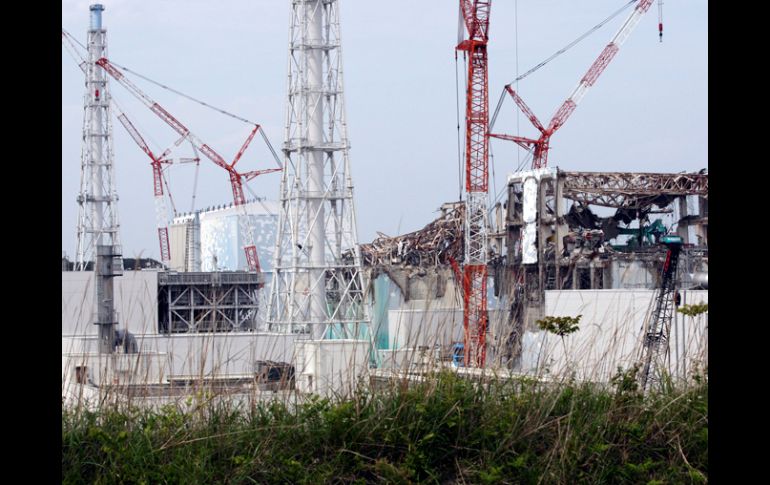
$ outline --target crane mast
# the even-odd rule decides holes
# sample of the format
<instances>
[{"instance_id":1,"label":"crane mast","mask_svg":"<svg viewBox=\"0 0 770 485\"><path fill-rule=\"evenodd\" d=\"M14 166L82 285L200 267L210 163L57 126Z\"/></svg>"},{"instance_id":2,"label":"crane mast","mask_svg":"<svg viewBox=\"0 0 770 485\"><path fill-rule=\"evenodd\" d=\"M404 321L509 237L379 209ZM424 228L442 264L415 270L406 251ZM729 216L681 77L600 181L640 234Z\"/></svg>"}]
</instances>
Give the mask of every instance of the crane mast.
<instances>
[{"instance_id":1,"label":"crane mast","mask_svg":"<svg viewBox=\"0 0 770 485\"><path fill-rule=\"evenodd\" d=\"M636 6L626 19L612 39L605 47L568 97L554 114L546 129L532 111L510 85L506 85L505 89L532 124L540 133L540 137L536 139L502 134L490 134L491 137L512 141L528 150L534 147L532 169L546 167L551 137L566 121L574 111L587 92L595 83L635 28L643 15L648 11L654 0L639 0Z\"/></svg>"},{"instance_id":2,"label":"crane mast","mask_svg":"<svg viewBox=\"0 0 770 485\"><path fill-rule=\"evenodd\" d=\"M462 272L464 343L464 364L469 367L484 367L486 358L487 302L487 253L488 139L489 107L488 96L488 61L487 48L491 0L460 0L460 9L468 36L455 48L466 53L468 60L465 125L465 183L466 197L464 237L464 264Z\"/></svg>"}]
</instances>

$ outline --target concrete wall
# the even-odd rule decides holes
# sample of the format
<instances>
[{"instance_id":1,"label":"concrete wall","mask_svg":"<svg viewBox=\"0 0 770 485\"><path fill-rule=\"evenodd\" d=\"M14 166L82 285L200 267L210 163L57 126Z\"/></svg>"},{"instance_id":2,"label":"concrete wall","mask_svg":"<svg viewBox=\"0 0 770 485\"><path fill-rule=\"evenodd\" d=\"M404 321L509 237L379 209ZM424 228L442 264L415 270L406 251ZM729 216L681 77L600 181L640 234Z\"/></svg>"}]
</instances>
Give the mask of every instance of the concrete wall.
<instances>
[{"instance_id":1,"label":"concrete wall","mask_svg":"<svg viewBox=\"0 0 770 485\"><path fill-rule=\"evenodd\" d=\"M574 290L570 291L545 291L545 314L549 316L573 316L582 315L579 331L565 338L564 342L557 336L532 329L526 331L523 340L522 371L533 372L538 368L548 369L550 373L560 375L572 372L580 379L606 380L616 373L618 365L627 369L640 359L642 346L642 332L645 320L651 311L656 290ZM693 370L695 362L707 359L708 336L708 314L692 318L675 312L670 334L669 372L676 377L683 377ZM682 304L708 303L708 291L682 290Z\"/></svg>"},{"instance_id":2,"label":"concrete wall","mask_svg":"<svg viewBox=\"0 0 770 485\"><path fill-rule=\"evenodd\" d=\"M638 260L627 261L619 260L610 261L609 267L605 271L605 288L620 289L644 289L654 287L659 279L660 268L659 264L654 265Z\"/></svg>"},{"instance_id":3,"label":"concrete wall","mask_svg":"<svg viewBox=\"0 0 770 485\"><path fill-rule=\"evenodd\" d=\"M115 285L116 309L119 315L119 328L126 328L136 336L141 351L167 354L170 375L248 374L254 372L254 362L258 360L292 362L294 335L265 333L182 334L166 335L157 333L157 273L153 271L126 271L124 275L116 278ZM93 272L62 272L62 354L79 354L97 351L97 330L93 322ZM68 373L63 360L63 373Z\"/></svg>"},{"instance_id":4,"label":"concrete wall","mask_svg":"<svg viewBox=\"0 0 770 485\"><path fill-rule=\"evenodd\" d=\"M118 313L119 328L127 329L134 334L157 333L157 271L125 271L123 275L115 278L115 308ZM94 280L92 272L62 271L62 335L97 335L97 330L94 322Z\"/></svg>"},{"instance_id":5,"label":"concrete wall","mask_svg":"<svg viewBox=\"0 0 770 485\"><path fill-rule=\"evenodd\" d=\"M142 352L164 354L167 362L167 377L195 376L200 377L211 377L227 375L252 375L256 369L255 364L256 360L270 360L280 362L293 362L295 335L268 333L229 333L227 334L207 334L137 335L137 340ZM62 354L82 354L95 353L97 349L96 336L62 337ZM63 368L64 373L69 371Z\"/></svg>"},{"instance_id":6,"label":"concrete wall","mask_svg":"<svg viewBox=\"0 0 770 485\"><path fill-rule=\"evenodd\" d=\"M377 329L377 348L395 350L421 346L450 345L454 342L463 342L463 316L461 290L456 288L453 272L449 269L441 269L438 275L442 282L437 282L437 274L430 269L425 276L408 275L416 270L392 270L389 275L380 275L375 282L376 297L381 300L375 301L374 322ZM500 300L494 296L494 281L490 277L487 284L488 296L488 306L490 317L490 332L492 323L502 319L501 312L497 310ZM399 289L408 287L412 297L407 302ZM441 286L441 296L436 296L437 286Z\"/></svg>"},{"instance_id":7,"label":"concrete wall","mask_svg":"<svg viewBox=\"0 0 770 485\"><path fill-rule=\"evenodd\" d=\"M423 308L416 307L388 311L388 332L390 349L397 349L414 348L420 346L427 346L432 348L436 345L450 345L454 342L463 340L463 313L462 308L454 309L433 309L426 303Z\"/></svg>"},{"instance_id":8,"label":"concrete wall","mask_svg":"<svg viewBox=\"0 0 770 485\"><path fill-rule=\"evenodd\" d=\"M368 369L369 353L369 342L362 340L297 340L296 345L297 349L295 361L296 385L299 391L305 393L313 393L328 397L335 396L349 396L355 389L360 379L364 377Z\"/></svg>"},{"instance_id":9,"label":"concrete wall","mask_svg":"<svg viewBox=\"0 0 770 485\"><path fill-rule=\"evenodd\" d=\"M170 263L170 269L181 272L186 270L185 266L187 246L187 223L180 223L176 224L172 224L169 228L169 240L171 260Z\"/></svg>"}]
</instances>

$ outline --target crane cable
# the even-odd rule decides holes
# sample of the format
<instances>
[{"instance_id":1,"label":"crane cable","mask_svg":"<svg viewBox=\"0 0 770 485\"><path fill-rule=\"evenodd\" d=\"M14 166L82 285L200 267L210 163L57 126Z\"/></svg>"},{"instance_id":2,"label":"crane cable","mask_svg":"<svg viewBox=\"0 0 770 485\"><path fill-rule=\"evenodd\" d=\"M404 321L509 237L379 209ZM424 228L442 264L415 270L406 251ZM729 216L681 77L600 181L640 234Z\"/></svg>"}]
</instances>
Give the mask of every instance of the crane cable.
<instances>
[{"instance_id":1,"label":"crane cable","mask_svg":"<svg viewBox=\"0 0 770 485\"><path fill-rule=\"evenodd\" d=\"M519 77L519 47L518 24L518 0L515 0L514 4L515 38L515 60L516 76ZM518 109L516 112L516 135L520 137L520 112ZM517 163L520 164L521 162L520 154L520 150L516 150L517 156ZM519 90L518 80L516 81L516 86L515 86L517 93Z\"/></svg>"},{"instance_id":2,"label":"crane cable","mask_svg":"<svg viewBox=\"0 0 770 485\"><path fill-rule=\"evenodd\" d=\"M280 159L272 145L267 138L264 132L264 128L260 124L207 103L154 80L135 71L129 68L110 60L110 63L122 69L155 85L199 104L203 106L218 112L224 115L251 125L256 125L260 126L260 134L267 145L278 166L281 167ZM66 30L62 29L65 34L84 49L87 50L87 48Z\"/></svg>"},{"instance_id":3,"label":"crane cable","mask_svg":"<svg viewBox=\"0 0 770 485\"><path fill-rule=\"evenodd\" d=\"M459 69L457 49L455 49L454 57L455 59L455 77L456 99L456 115L457 137L458 173L458 200L463 201L463 171L462 171L464 155L462 148L462 140L460 128L460 95L458 67ZM457 40L457 46L463 41L465 27L463 14L462 5L458 3L458 17ZM465 51L463 51L464 68L465 66ZM464 77L464 87L467 82ZM465 68L463 72L465 73Z\"/></svg>"},{"instance_id":4,"label":"crane cable","mask_svg":"<svg viewBox=\"0 0 770 485\"><path fill-rule=\"evenodd\" d=\"M458 175L458 194L459 192L458 200L462 201L462 154L461 143L460 120L459 82L458 67L458 59L457 52L455 49L455 76L456 98L456 116L457 138Z\"/></svg>"},{"instance_id":5,"label":"crane cable","mask_svg":"<svg viewBox=\"0 0 770 485\"><path fill-rule=\"evenodd\" d=\"M563 48L553 54L548 58L535 66L523 74L517 77L513 82L518 82L541 68L551 61L571 48L594 32L602 27L611 20L633 4L639 0L631 0L598 24Z\"/></svg>"},{"instance_id":6,"label":"crane cable","mask_svg":"<svg viewBox=\"0 0 770 485\"><path fill-rule=\"evenodd\" d=\"M514 31L515 53L515 65L517 77L519 70L519 58L518 54L519 50L518 33L518 0L514 0ZM494 156L491 143L487 146L489 147L490 161L493 177L493 194L497 194L495 169L494 162ZM489 206L487 214L490 218L495 205L498 201L500 197L499 193ZM516 135L518 136L520 132L519 125L519 113L517 110L516 115L517 128ZM521 167L520 151L516 150L518 166ZM498 102L498 106L496 108L496 113L499 112L501 102ZM518 172L521 168L517 168L514 172ZM517 92L518 90L518 81L517 83ZM491 131L491 123L489 128Z\"/></svg>"},{"instance_id":7,"label":"crane cable","mask_svg":"<svg viewBox=\"0 0 770 485\"><path fill-rule=\"evenodd\" d=\"M658 0L658 18L659 40L661 44L663 41L663 0Z\"/></svg>"},{"instance_id":8,"label":"crane cable","mask_svg":"<svg viewBox=\"0 0 770 485\"><path fill-rule=\"evenodd\" d=\"M583 34L562 48L557 51L546 59L524 73L516 77L509 85L519 81L527 77L546 65L559 56L576 45L594 32L598 30L633 4L639 0L630 0L629 2ZM490 122L490 132L493 127L505 97L506 91L504 87L492 118Z\"/></svg>"}]
</instances>

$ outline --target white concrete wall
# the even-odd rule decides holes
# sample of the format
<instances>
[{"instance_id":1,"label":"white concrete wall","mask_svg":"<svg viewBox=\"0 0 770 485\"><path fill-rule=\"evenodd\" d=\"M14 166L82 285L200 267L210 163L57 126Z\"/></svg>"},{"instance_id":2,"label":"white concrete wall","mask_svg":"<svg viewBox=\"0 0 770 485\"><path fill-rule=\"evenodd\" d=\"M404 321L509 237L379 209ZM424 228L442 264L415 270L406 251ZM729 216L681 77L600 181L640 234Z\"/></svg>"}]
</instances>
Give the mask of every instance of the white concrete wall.
<instances>
[{"instance_id":1,"label":"white concrete wall","mask_svg":"<svg viewBox=\"0 0 770 485\"><path fill-rule=\"evenodd\" d=\"M118 313L119 328L128 330L135 334L146 334L157 333L157 271L125 271L123 275L114 279L115 297L115 308ZM94 281L93 272L62 271L62 335L97 335L97 330L93 322L94 308Z\"/></svg>"},{"instance_id":2,"label":"white concrete wall","mask_svg":"<svg viewBox=\"0 0 770 485\"><path fill-rule=\"evenodd\" d=\"M396 349L415 348L419 346L427 346L432 348L436 345L450 345L454 342L463 340L463 313L462 308L454 309L432 309L427 306L422 309L417 308L393 310L388 310L389 349Z\"/></svg>"},{"instance_id":3,"label":"white concrete wall","mask_svg":"<svg viewBox=\"0 0 770 485\"><path fill-rule=\"evenodd\" d=\"M295 372L297 389L304 393L313 393L328 397L343 397L351 395L360 379L364 377L368 369L369 353L369 342L364 340L296 340Z\"/></svg>"},{"instance_id":4,"label":"white concrete wall","mask_svg":"<svg viewBox=\"0 0 770 485\"><path fill-rule=\"evenodd\" d=\"M171 260L169 264L171 269L175 271L186 271L185 265L187 245L186 236L187 238L187 224L172 224L169 228L169 240Z\"/></svg>"},{"instance_id":5,"label":"white concrete wall","mask_svg":"<svg viewBox=\"0 0 770 485\"><path fill-rule=\"evenodd\" d=\"M176 334L168 336L155 334L136 335L138 343L142 352L165 354L168 362L167 377L193 376L198 377L215 377L229 375L252 375L256 369L255 364L256 360L269 360L281 362L293 362L295 336L290 334L260 333L228 333L226 334ZM83 336L81 337L62 337L62 354L97 353L97 345L96 336ZM68 373L68 369L63 368L63 374Z\"/></svg>"},{"instance_id":6,"label":"white concrete wall","mask_svg":"<svg viewBox=\"0 0 770 485\"><path fill-rule=\"evenodd\" d=\"M171 335L157 334L157 273L153 271L127 271L115 280L116 309L119 313L119 328L126 328L136 336L141 351L167 354L170 375L248 374L254 372L254 364L256 360L292 361L294 335L267 333L175 334ZM93 272L62 272L62 354L97 352L96 327L92 322L93 306ZM63 358L63 374L69 373Z\"/></svg>"},{"instance_id":7,"label":"white concrete wall","mask_svg":"<svg viewBox=\"0 0 770 485\"><path fill-rule=\"evenodd\" d=\"M547 368L551 374L564 375L574 372L578 379L607 380L617 372L617 367L629 368L640 359L642 347L642 332L645 319L651 311L656 290L572 290L568 291L546 291L546 316L573 316L582 315L579 331L566 337L563 342L558 336L541 331L526 331L523 340L522 371L533 372L538 368ZM707 359L708 331L708 316L704 314L694 319L675 312L670 333L669 372L676 377L682 377L693 370L694 362ZM701 290L681 291L683 304L708 303L708 292Z\"/></svg>"}]
</instances>

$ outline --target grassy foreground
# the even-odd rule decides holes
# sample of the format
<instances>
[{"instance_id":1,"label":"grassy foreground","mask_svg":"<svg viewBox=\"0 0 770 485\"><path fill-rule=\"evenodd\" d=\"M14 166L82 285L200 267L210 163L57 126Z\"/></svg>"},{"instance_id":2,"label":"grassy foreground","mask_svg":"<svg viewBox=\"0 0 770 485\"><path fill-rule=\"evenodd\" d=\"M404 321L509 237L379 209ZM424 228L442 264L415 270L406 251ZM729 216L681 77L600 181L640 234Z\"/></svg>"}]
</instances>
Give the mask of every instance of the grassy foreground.
<instances>
[{"instance_id":1,"label":"grassy foreground","mask_svg":"<svg viewBox=\"0 0 770 485\"><path fill-rule=\"evenodd\" d=\"M610 389L577 384L546 388L531 382L475 384L444 373L432 382L388 392L362 392L351 400L335 403L319 399L297 406L293 411L278 402L240 411L219 406L184 414L170 406L159 412L136 410L106 410L98 413L62 411L62 483L174 483L197 484L230 483L706 483L708 472L708 384L641 398L630 375L619 375Z\"/></svg>"}]
</instances>

